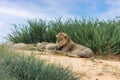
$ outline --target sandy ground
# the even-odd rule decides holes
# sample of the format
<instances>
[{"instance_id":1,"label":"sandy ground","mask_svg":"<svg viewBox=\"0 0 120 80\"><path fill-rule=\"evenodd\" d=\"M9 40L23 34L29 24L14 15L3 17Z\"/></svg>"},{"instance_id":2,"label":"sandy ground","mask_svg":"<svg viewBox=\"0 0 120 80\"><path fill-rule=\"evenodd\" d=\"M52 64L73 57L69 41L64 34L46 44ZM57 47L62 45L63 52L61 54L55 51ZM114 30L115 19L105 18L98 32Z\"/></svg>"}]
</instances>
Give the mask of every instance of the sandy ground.
<instances>
[{"instance_id":1,"label":"sandy ground","mask_svg":"<svg viewBox=\"0 0 120 80\"><path fill-rule=\"evenodd\" d=\"M24 50L20 51L22 50L18 50L16 51L21 52L27 55L31 55L29 54L34 53L36 57L44 60L48 62L49 63L53 63L66 67L70 67L68 68L72 69L73 73L77 76L80 76L80 80L120 80L120 61L109 61L97 59L96 58L94 62L89 59L81 58L74 58L65 56L55 55L48 54L44 55L43 54L41 55L39 51L31 51L33 52Z\"/></svg>"}]
</instances>

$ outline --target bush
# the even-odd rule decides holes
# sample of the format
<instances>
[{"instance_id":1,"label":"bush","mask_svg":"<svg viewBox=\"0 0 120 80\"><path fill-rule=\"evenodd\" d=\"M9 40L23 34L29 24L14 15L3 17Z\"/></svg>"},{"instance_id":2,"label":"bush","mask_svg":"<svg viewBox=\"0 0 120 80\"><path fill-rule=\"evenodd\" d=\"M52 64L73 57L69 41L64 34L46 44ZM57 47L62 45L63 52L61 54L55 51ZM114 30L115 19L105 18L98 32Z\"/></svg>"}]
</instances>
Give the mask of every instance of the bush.
<instances>
[{"instance_id":1,"label":"bush","mask_svg":"<svg viewBox=\"0 0 120 80\"><path fill-rule=\"evenodd\" d=\"M116 54L120 54L120 20L116 19L105 21L100 21L97 19L93 20L95 19L67 19L67 20L63 22L61 18L59 19L49 21L45 21L40 19L41 20L28 20L28 25L14 25L15 27L14 31L8 35L8 40L9 40L16 43L20 42L29 43L33 43L45 41L51 42L55 42L55 35L60 32L64 32L68 34L75 42L91 48L93 51L102 54L111 54L109 53Z\"/></svg>"},{"instance_id":2,"label":"bush","mask_svg":"<svg viewBox=\"0 0 120 80\"><path fill-rule=\"evenodd\" d=\"M60 67L62 66L58 66L53 64L46 64L44 61L36 59L35 58L34 56L22 56L15 54L11 51L6 51L5 49L1 48L0 51L0 80L77 80L77 78L73 76L73 75L70 70L71 69Z\"/></svg>"}]
</instances>

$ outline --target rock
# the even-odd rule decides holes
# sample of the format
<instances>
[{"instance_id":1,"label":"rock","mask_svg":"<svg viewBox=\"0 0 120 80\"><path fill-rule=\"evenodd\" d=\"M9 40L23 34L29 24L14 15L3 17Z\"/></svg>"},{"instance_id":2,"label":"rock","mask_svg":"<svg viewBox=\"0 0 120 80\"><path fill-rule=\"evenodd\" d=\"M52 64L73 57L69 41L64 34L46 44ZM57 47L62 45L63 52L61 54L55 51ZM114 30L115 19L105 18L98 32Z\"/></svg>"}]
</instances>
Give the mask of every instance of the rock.
<instances>
[{"instance_id":1,"label":"rock","mask_svg":"<svg viewBox=\"0 0 120 80\"><path fill-rule=\"evenodd\" d=\"M27 47L27 44L23 43L17 43L13 45L13 48L18 49L19 49Z\"/></svg>"},{"instance_id":2,"label":"rock","mask_svg":"<svg viewBox=\"0 0 120 80\"><path fill-rule=\"evenodd\" d=\"M12 48L14 44L13 42L7 42L1 45L8 48Z\"/></svg>"}]
</instances>

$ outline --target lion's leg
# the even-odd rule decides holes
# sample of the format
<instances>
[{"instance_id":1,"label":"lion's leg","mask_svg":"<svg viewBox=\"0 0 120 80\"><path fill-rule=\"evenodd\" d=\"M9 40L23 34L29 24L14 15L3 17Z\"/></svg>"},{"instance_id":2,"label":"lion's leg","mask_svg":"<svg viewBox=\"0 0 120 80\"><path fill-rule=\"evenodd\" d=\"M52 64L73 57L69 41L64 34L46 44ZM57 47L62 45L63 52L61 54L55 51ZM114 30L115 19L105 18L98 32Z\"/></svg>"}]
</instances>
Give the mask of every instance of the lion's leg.
<instances>
[{"instance_id":1,"label":"lion's leg","mask_svg":"<svg viewBox=\"0 0 120 80\"><path fill-rule=\"evenodd\" d=\"M63 53L63 51L55 50L49 50L49 52L55 54L59 54Z\"/></svg>"},{"instance_id":2,"label":"lion's leg","mask_svg":"<svg viewBox=\"0 0 120 80\"><path fill-rule=\"evenodd\" d=\"M79 56L76 54L68 53L66 53L64 54L70 57L74 57L78 58Z\"/></svg>"},{"instance_id":3,"label":"lion's leg","mask_svg":"<svg viewBox=\"0 0 120 80\"><path fill-rule=\"evenodd\" d=\"M78 57L85 58L89 58L93 56L93 53L91 49L87 48L83 50L74 50L71 52L72 53L68 55Z\"/></svg>"},{"instance_id":4,"label":"lion's leg","mask_svg":"<svg viewBox=\"0 0 120 80\"><path fill-rule=\"evenodd\" d=\"M86 49L84 50L80 52L79 53L78 55L80 56L78 57L89 58L93 56L93 54L92 50L88 49Z\"/></svg>"}]
</instances>

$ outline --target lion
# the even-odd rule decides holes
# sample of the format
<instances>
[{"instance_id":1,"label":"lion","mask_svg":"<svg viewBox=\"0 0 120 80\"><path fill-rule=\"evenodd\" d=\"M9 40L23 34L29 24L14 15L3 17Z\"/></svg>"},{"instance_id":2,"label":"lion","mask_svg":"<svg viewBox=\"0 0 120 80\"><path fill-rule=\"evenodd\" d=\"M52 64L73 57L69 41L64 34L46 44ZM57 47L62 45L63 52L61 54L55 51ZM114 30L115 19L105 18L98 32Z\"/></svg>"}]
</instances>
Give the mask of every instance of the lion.
<instances>
[{"instance_id":1,"label":"lion","mask_svg":"<svg viewBox=\"0 0 120 80\"><path fill-rule=\"evenodd\" d=\"M92 57L94 53L93 52L90 48L83 46L79 44L77 44L74 42L72 40L68 35L62 32L58 33L56 36L56 40L57 38L56 43L58 44L57 47L58 45L57 49L66 53L66 55L73 57L77 57L88 58Z\"/></svg>"},{"instance_id":2,"label":"lion","mask_svg":"<svg viewBox=\"0 0 120 80\"><path fill-rule=\"evenodd\" d=\"M39 43L41 42L37 43L36 48L37 46L37 50L56 50L57 48L57 44L53 43L43 42Z\"/></svg>"}]
</instances>

